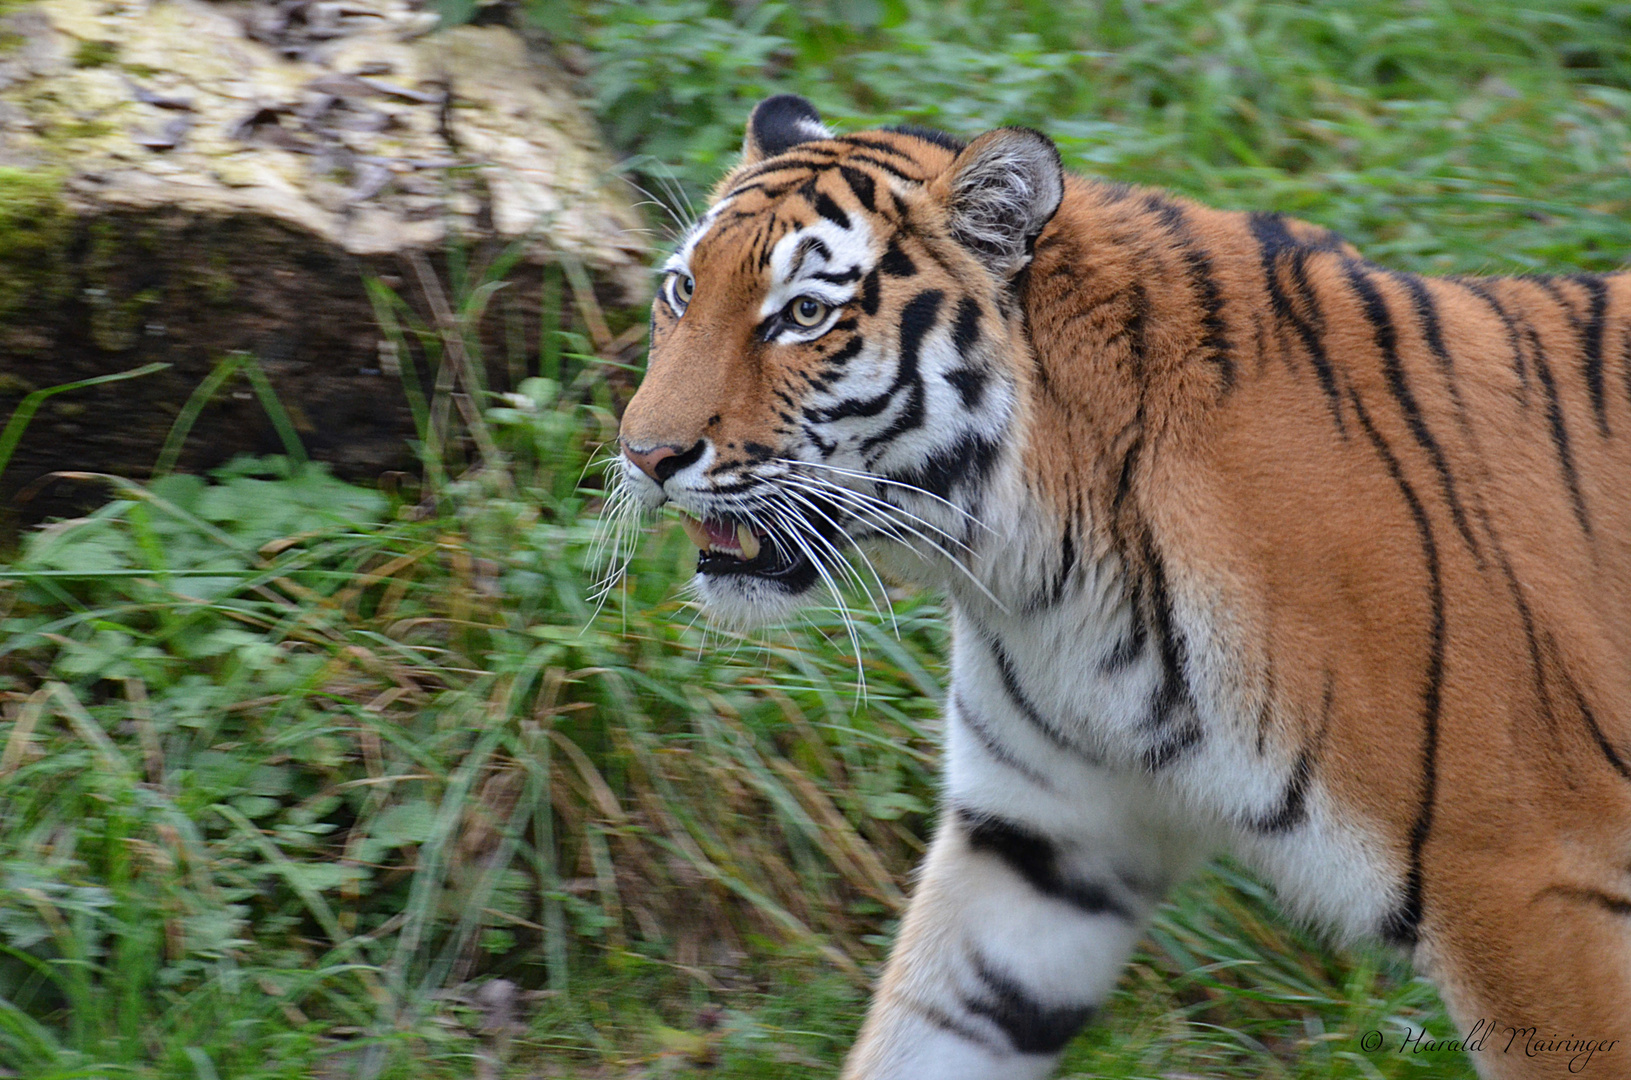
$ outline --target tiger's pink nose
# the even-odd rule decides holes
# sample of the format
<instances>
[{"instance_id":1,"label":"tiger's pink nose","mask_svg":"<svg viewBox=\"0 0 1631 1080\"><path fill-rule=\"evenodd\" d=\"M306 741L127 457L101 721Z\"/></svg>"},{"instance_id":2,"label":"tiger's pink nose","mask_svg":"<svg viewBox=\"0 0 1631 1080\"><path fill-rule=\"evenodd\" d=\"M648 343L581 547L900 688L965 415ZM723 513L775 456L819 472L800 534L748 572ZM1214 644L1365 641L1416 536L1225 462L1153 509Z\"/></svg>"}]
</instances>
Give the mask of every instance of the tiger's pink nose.
<instances>
[{"instance_id":1,"label":"tiger's pink nose","mask_svg":"<svg viewBox=\"0 0 1631 1080\"><path fill-rule=\"evenodd\" d=\"M638 450L624 442L622 449L623 453L633 464L659 484L663 482L687 462L683 460L681 448L671 445L659 445L646 450ZM692 458L691 453L685 453L683 458Z\"/></svg>"}]
</instances>

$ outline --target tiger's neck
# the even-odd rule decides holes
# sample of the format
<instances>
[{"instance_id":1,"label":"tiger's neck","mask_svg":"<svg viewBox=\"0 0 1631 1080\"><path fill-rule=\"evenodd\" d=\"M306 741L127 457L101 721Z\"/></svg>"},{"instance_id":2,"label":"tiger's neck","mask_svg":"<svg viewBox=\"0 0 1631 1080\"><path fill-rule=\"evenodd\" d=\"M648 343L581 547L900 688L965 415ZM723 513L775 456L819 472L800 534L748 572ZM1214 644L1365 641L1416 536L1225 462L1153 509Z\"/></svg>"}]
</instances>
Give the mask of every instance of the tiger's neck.
<instances>
[{"instance_id":1,"label":"tiger's neck","mask_svg":"<svg viewBox=\"0 0 1631 1080\"><path fill-rule=\"evenodd\" d=\"M1160 193L1069 178L1062 207L1036 244L1034 259L1019 287L1020 308L1013 321L1031 353L1013 364L1015 400L1001 461L978 496L977 516L988 526L975 534L977 578L954 574L942 582L961 606L1001 622L1064 606L1097 610L1108 625L1126 605L1147 602L1163 574L1159 525L1142 493L1185 438L1204 428L1200 417L1219 400L1233 376L1218 281L1244 270L1252 258L1244 215L1213 211ZM1241 239L1238 250L1218 249L1218 236ZM1203 256L1194 237L1204 230L1211 245Z\"/></svg>"},{"instance_id":2,"label":"tiger's neck","mask_svg":"<svg viewBox=\"0 0 1631 1080\"><path fill-rule=\"evenodd\" d=\"M1140 564L1152 524L1143 513L1149 477L1180 444L1205 428L1205 416L1227 392L1234 379L1231 332L1221 296L1231 277L1247 272L1254 258L1244 215L1212 210L1159 192L1070 178L1060 210L1038 241L1020 291L1031 362L1020 377L1016 451L1036 512L1051 518L1057 534L1069 534L1079 562Z\"/></svg>"},{"instance_id":3,"label":"tiger's neck","mask_svg":"<svg viewBox=\"0 0 1631 1080\"><path fill-rule=\"evenodd\" d=\"M1010 314L1010 332L1025 344L1008 362L1012 400L997 459L981 483L945 491L965 513L961 521L928 505L913 506L940 529L955 533L974 517L983 524L963 531L966 574L947 560L893 566L899 576L945 588L966 609L1020 615L1092 595L1095 606L1123 604L1146 589L1151 563L1161 557L1153 504L1142 496L1162 469L1181 456L1179 443L1205 428L1203 415L1219 401L1233 377L1220 283L1247 270L1255 258L1245 215L1214 211L1157 192L1071 179L1058 213L1039 239ZM1204 231L1209 246L1202 255L1197 238Z\"/></svg>"}]
</instances>

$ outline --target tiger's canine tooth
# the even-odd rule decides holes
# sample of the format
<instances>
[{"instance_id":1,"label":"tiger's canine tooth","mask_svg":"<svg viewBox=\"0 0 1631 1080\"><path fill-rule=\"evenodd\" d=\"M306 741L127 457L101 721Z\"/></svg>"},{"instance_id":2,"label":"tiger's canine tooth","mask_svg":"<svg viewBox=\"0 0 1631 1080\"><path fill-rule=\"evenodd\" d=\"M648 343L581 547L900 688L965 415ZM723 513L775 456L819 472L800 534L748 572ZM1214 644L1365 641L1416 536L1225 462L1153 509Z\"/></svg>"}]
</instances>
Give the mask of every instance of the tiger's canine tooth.
<instances>
[{"instance_id":1,"label":"tiger's canine tooth","mask_svg":"<svg viewBox=\"0 0 1631 1080\"><path fill-rule=\"evenodd\" d=\"M761 543L746 523L739 523L737 527L737 539L745 560L750 561L756 558L760 551Z\"/></svg>"},{"instance_id":2,"label":"tiger's canine tooth","mask_svg":"<svg viewBox=\"0 0 1631 1080\"><path fill-rule=\"evenodd\" d=\"M710 548L712 542L705 527L701 522L687 514L680 514L680 521L681 525L688 537L699 550L706 551Z\"/></svg>"}]
</instances>

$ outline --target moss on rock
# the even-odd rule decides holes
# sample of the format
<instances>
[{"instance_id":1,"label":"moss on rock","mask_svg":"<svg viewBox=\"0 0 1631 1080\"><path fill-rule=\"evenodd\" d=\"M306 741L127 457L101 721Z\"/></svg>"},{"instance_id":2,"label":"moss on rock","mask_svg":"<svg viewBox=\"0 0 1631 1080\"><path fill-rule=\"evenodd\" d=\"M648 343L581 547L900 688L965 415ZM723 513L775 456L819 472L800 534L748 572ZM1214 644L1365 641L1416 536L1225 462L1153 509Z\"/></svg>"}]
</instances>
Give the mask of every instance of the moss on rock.
<instances>
[{"instance_id":1,"label":"moss on rock","mask_svg":"<svg viewBox=\"0 0 1631 1080\"><path fill-rule=\"evenodd\" d=\"M9 317L36 303L61 301L71 286L65 255L74 220L62 197L60 174L0 166L0 332Z\"/></svg>"},{"instance_id":2,"label":"moss on rock","mask_svg":"<svg viewBox=\"0 0 1631 1080\"><path fill-rule=\"evenodd\" d=\"M100 40L86 40L80 42L74 50L73 59L74 66L78 68L97 68L112 64L118 57L118 48L115 42Z\"/></svg>"}]
</instances>

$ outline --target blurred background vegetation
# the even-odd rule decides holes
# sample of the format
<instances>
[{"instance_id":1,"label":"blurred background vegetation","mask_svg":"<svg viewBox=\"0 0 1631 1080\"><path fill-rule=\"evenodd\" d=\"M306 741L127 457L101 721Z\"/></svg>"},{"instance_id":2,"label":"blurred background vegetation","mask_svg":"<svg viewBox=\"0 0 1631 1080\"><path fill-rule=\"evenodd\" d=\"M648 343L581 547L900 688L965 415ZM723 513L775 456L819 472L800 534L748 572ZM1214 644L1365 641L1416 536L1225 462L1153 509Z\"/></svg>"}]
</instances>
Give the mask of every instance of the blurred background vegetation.
<instances>
[{"instance_id":1,"label":"blurred background vegetation","mask_svg":"<svg viewBox=\"0 0 1631 1080\"><path fill-rule=\"evenodd\" d=\"M855 1026L930 827L944 638L933 596L898 596L890 619L862 618L860 659L833 611L746 640L696 626L682 595L692 550L675 529L642 537L624 582L597 600L599 468L632 374L595 356L593 299L545 287L535 351L495 358L518 377L503 395L489 390L480 328L510 263L450 250L443 317L427 321L383 283L371 282L381 334L398 347L423 475L362 489L311 464L252 356L230 356L182 414L151 482L99 478L114 499L93 515L35 532L0 567L0 1074L43 1078L831 1076ZM968 136L998 124L1026 123L1054 136L1071 168L1179 190L1218 206L1289 211L1339 230L1381 263L1430 273L1615 268L1631 249L1631 4L1605 2L1066 0L834 0L800 5L699 0L524 0L519 7L446 0L443 21L508 20L538 37L581 82L659 231L687 220L733 154L751 104L784 89L807 94L839 128L910 120ZM1276 916L1264 888L1226 864L1184 888L1160 915L1101 1024L1071 1045L1064 1076L1472 1076L1458 1056L1398 1054L1405 1031L1450 1032L1433 991L1384 952L1337 950ZM284 455L236 462L207 479L166 473L196 411L230 379L257 393L286 440ZM1375 1028L1385 1048L1365 1053L1358 1037Z\"/></svg>"}]
</instances>

